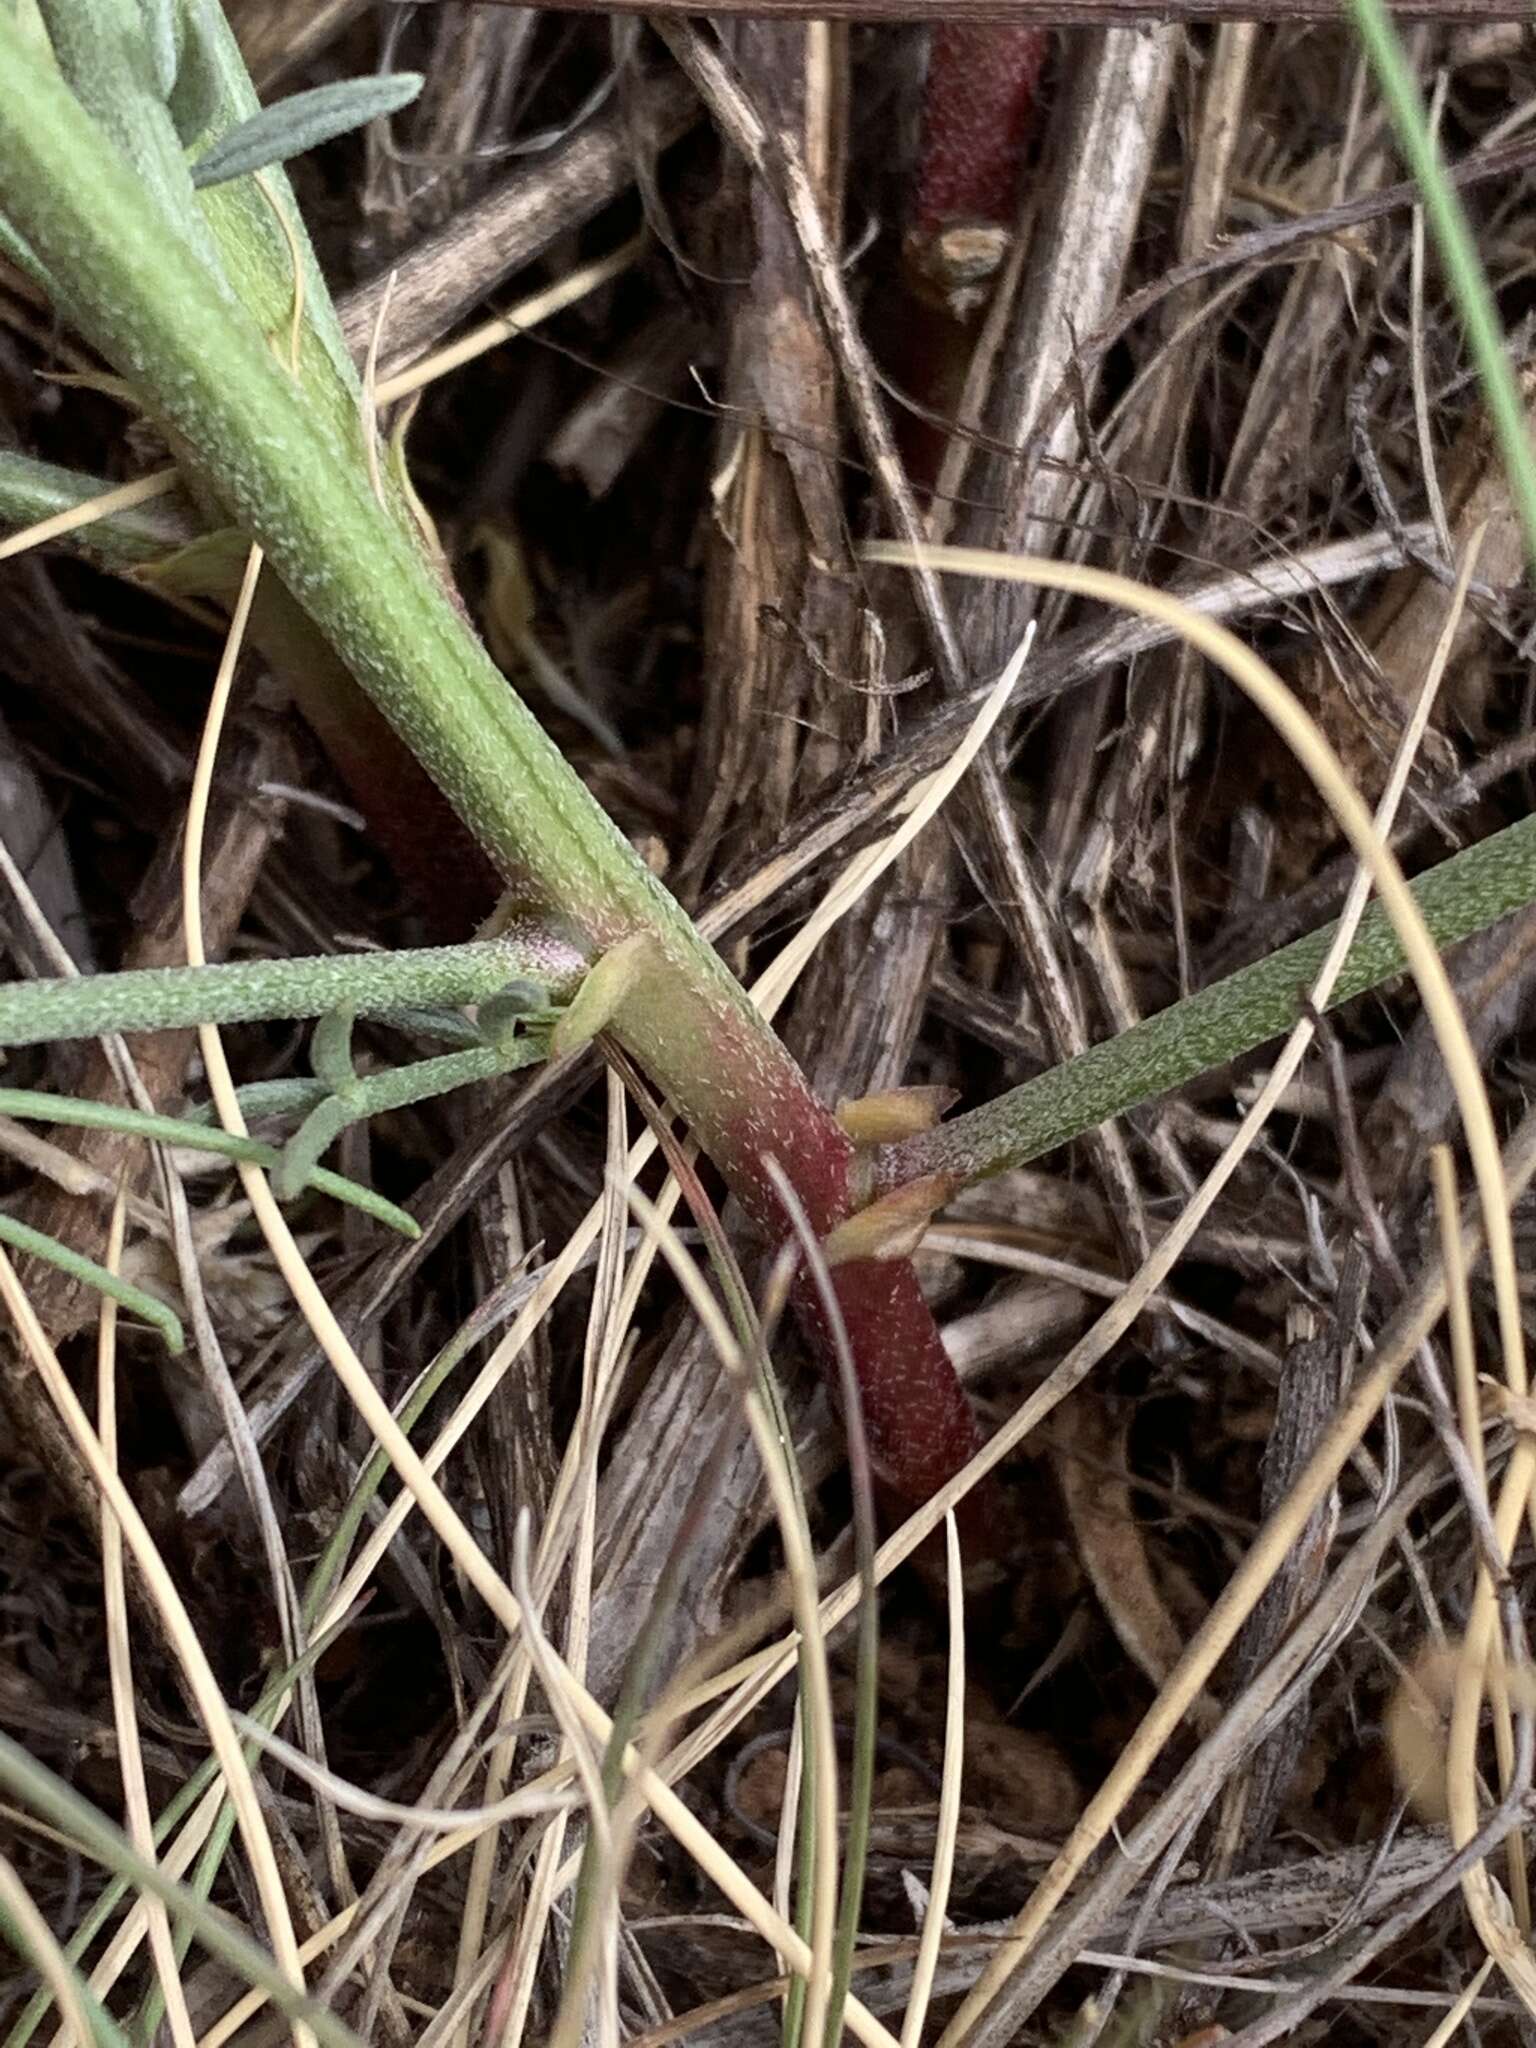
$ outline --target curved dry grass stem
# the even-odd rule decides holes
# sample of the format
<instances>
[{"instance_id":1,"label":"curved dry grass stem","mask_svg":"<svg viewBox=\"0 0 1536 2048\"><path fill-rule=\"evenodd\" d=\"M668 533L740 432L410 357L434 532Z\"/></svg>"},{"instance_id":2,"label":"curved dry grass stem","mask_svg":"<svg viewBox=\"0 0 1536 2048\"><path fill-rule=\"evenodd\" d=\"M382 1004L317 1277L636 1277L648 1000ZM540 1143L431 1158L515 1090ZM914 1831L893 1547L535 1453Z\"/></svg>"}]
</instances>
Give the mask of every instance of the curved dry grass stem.
<instances>
[{"instance_id":1,"label":"curved dry grass stem","mask_svg":"<svg viewBox=\"0 0 1536 2048\"><path fill-rule=\"evenodd\" d=\"M573 1802L571 1794L518 1792L492 1805L444 1808L396 1801L370 1792L324 1766L253 1718L239 1713L234 1718L243 1735L344 1810L366 1820L446 1835L500 1827L507 1822L569 1809Z\"/></svg>"},{"instance_id":2,"label":"curved dry grass stem","mask_svg":"<svg viewBox=\"0 0 1536 2048\"><path fill-rule=\"evenodd\" d=\"M791 1451L780 1443L762 1397L722 1309L684 1245L633 1184L626 1191L630 1207L648 1231L659 1239L661 1250L725 1370L736 1385L758 1454L779 1527L792 1606L804 1647L802 1687L806 1728L813 1765L812 1912L806 1994L801 2037L812 2048L823 2040L832 1987L838 1887L838 1764L825 1637L817 1627L818 1589L814 1554L786 1461ZM798 1970L794 1953L775 1943L775 1948Z\"/></svg>"},{"instance_id":3,"label":"curved dry grass stem","mask_svg":"<svg viewBox=\"0 0 1536 2048\"><path fill-rule=\"evenodd\" d=\"M780 1800L772 1897L775 1909L789 1923L794 1914L794 1880L801 1803L800 1792L805 1768L804 1745L804 1697L797 1693L792 1711L789 1742L785 1754L784 1781ZM786 1958L776 1952L778 1966L788 1979L791 1975ZM787 1998L781 2020L781 2036L788 2027L789 2003Z\"/></svg>"},{"instance_id":4,"label":"curved dry grass stem","mask_svg":"<svg viewBox=\"0 0 1536 2048\"><path fill-rule=\"evenodd\" d=\"M952 1510L945 1515L948 1625L949 1632L943 1767L929 1895L902 2028L901 2048L919 2048L945 1929L960 1814L965 1732L965 1624L963 1571L957 1524Z\"/></svg>"},{"instance_id":5,"label":"curved dry grass stem","mask_svg":"<svg viewBox=\"0 0 1536 2048\"><path fill-rule=\"evenodd\" d=\"M191 1619L139 1512L103 1453L100 1443L6 1255L0 1249L0 1296L15 1322L22 1343L87 1466L103 1500L115 1514L177 1656L225 1778L269 1928L275 1960L292 1983L303 1986L292 1925L266 1826L239 1740ZM295 2025L296 2042L309 2035L307 2028Z\"/></svg>"},{"instance_id":6,"label":"curved dry grass stem","mask_svg":"<svg viewBox=\"0 0 1536 2048\"><path fill-rule=\"evenodd\" d=\"M1466 1633L1456 1665L1447 1751L1446 1785L1452 1841L1459 1849L1472 1839L1478 1828L1476 1749L1478 1723L1495 1653L1498 1612L1493 1583L1486 1569L1480 1569ZM1508 1900L1480 1863L1463 1878L1463 1893L1480 1937L1531 2014L1536 2017L1536 1960L1511 1912ZM1536 1441L1524 1433L1518 1437L1499 1492L1493 1521L1501 1558L1507 1562L1530 1504L1536 1473Z\"/></svg>"},{"instance_id":7,"label":"curved dry grass stem","mask_svg":"<svg viewBox=\"0 0 1536 2048\"><path fill-rule=\"evenodd\" d=\"M49 1987L62 2018L62 2033L72 2048L93 2048L97 2036L79 1992L75 1972L12 1863L0 1852L0 1912L11 1924L26 1956Z\"/></svg>"},{"instance_id":8,"label":"curved dry grass stem","mask_svg":"<svg viewBox=\"0 0 1536 2048\"><path fill-rule=\"evenodd\" d=\"M148 1861L158 1859L135 1701L131 1638L123 1550L123 1532L109 1504L102 1503L100 1540L109 1677L123 1788L126 1829L135 1848ZM192 2048L195 2038L175 1950L168 1910L161 1898L141 1893L153 1963L164 2002L174 2048ZM118 1465L116 1383L117 1302L103 1297L98 1318L97 1377L97 1425L103 1456L115 1473ZM120 1188L112 1208L104 1263L109 1273L119 1271L125 1232L126 1202Z\"/></svg>"},{"instance_id":9,"label":"curved dry grass stem","mask_svg":"<svg viewBox=\"0 0 1536 2048\"><path fill-rule=\"evenodd\" d=\"M812 1949L771 1907L663 1778L630 1745L624 1756L624 1769L657 1816L711 1883L715 1884L769 1946L785 1956L791 1969L809 1980L819 1963ZM897 2039L867 2007L850 1996L845 2009L845 2026L867 2048L900 2048ZM587 1727L605 1744L612 1732L612 1721L596 1701L572 1679L572 1695Z\"/></svg>"},{"instance_id":10,"label":"curved dry grass stem","mask_svg":"<svg viewBox=\"0 0 1536 2048\"><path fill-rule=\"evenodd\" d=\"M188 964L205 965L201 909L201 865L207 815L218 748L234 676L262 566L261 549L251 547L210 698L192 779L182 846L182 901ZM243 1755L226 1712L223 1716L239 1776L226 1775L253 1867L253 1874L279 1965L301 1991L305 1988L295 1932L272 1846ZM221 1085L236 1116L233 1123L220 1105L226 1127L246 1136L245 1126L234 1103L234 1087L216 1027L201 1027L199 1038L211 1086L217 1096ZM313 2048L313 2038L306 2026L294 2026L295 2048Z\"/></svg>"},{"instance_id":11,"label":"curved dry grass stem","mask_svg":"<svg viewBox=\"0 0 1536 2048\"><path fill-rule=\"evenodd\" d=\"M1447 1312L1458 1419L1472 1469L1486 1504L1486 1464L1467 1271L1460 1241L1456 1171L1448 1146L1434 1146L1429 1161L1436 1202L1442 1261L1446 1274ZM1493 1641L1489 1680L1501 1792L1508 1793L1515 1769L1515 1745L1505 1646L1501 1635ZM1527 1936L1530 1930L1530 1899L1522 1830L1514 1829L1508 1838L1507 1853L1510 1887L1517 1923ZM1446 1746L1447 1807L1450 1803L1449 1774L1457 1769L1470 1779L1470 1797L1476 1809L1475 1753L1457 1754Z\"/></svg>"},{"instance_id":12,"label":"curved dry grass stem","mask_svg":"<svg viewBox=\"0 0 1536 2048\"><path fill-rule=\"evenodd\" d=\"M557 1660L545 1635L536 1604L530 1567L530 1514L526 1507L520 1510L514 1533L513 1585L523 1605L523 1638L540 1684L562 1734L568 1757L582 1791L594 1850L601 1867L612 1861L613 1845L602 1776L602 1761L570 1697L575 1674ZM563 2029L558 2023L550 2045L565 2048L574 2032L578 2038L585 2018L585 1984L562 1996ZM502 2030L501 2037L512 2048L520 2041L535 1972L531 1967L517 1987L521 2016ZM529 1930L526 1946L531 1961L543 1939L544 1921L553 1898L553 1881L544 1891L541 1916L525 1915ZM558 1870L564 1835L558 1823L541 1845L541 1859L551 1863L551 1881ZM603 2033L609 2033L609 2017L616 2023L616 2010L603 2019Z\"/></svg>"},{"instance_id":13,"label":"curved dry grass stem","mask_svg":"<svg viewBox=\"0 0 1536 2048\"><path fill-rule=\"evenodd\" d=\"M1424 2043L1424 2048L1448 2048L1460 2032L1494 1966L1491 1955L1478 1968L1452 2006Z\"/></svg>"}]
</instances>

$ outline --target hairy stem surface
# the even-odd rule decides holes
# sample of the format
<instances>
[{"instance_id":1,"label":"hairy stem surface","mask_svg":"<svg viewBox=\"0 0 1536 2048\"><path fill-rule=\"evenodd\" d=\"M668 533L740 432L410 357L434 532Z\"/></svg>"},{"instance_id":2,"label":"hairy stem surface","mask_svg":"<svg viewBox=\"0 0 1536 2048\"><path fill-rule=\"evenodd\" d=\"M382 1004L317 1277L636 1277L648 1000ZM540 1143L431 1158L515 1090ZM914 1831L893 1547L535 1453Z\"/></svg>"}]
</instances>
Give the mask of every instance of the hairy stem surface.
<instances>
[{"instance_id":1,"label":"hairy stem surface","mask_svg":"<svg viewBox=\"0 0 1536 2048\"><path fill-rule=\"evenodd\" d=\"M880 1148L872 1164L877 1193L935 1173L953 1174L964 1183L1022 1165L1104 1121L1256 1049L1292 1028L1333 939L1332 923L941 1127ZM1515 824L1421 875L1411 886L1437 945L1445 946L1473 934L1536 899L1536 817ZM1329 1000L1330 1010L1389 979L1405 967L1404 952L1388 917L1377 905L1367 912Z\"/></svg>"}]
</instances>

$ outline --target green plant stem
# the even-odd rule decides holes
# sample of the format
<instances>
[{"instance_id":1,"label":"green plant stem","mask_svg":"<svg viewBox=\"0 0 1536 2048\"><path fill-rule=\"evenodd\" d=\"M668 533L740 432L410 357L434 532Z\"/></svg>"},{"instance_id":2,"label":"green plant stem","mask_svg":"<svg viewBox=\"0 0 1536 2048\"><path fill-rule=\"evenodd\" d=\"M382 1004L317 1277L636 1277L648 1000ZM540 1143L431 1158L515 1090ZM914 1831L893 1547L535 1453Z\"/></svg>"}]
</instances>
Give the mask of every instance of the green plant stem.
<instances>
[{"instance_id":1,"label":"green plant stem","mask_svg":"<svg viewBox=\"0 0 1536 2048\"><path fill-rule=\"evenodd\" d=\"M99 975L0 984L0 1046L13 1047L127 1032L159 1031L200 1025L321 1017L343 1008L374 1017L415 1005L452 1006L489 1000L517 980L536 982L556 1004L575 993L585 966L575 950L530 927L503 937L459 946L275 960L251 959L208 966L138 970Z\"/></svg>"},{"instance_id":2,"label":"green plant stem","mask_svg":"<svg viewBox=\"0 0 1536 2048\"><path fill-rule=\"evenodd\" d=\"M53 279L57 309L103 354L170 439L196 486L267 562L494 861L524 914L552 923L594 961L633 936L648 944L606 1027L649 1074L761 1227L783 1229L762 1162L781 1159L819 1235L843 1221L852 1203L852 1145L719 957L605 814L475 639L397 494L374 495L358 408L339 389L293 380L270 346L292 294L273 306L278 273L265 257L232 304L157 210L154 198L0 6L0 188L7 218ZM834 1282L855 1352L873 1448L894 1488L917 1500L953 1474L977 1448L975 1422L908 1261L840 1267ZM217 210L258 204L242 180L200 194L227 267L256 232L257 217L235 224ZM802 1298L797 1305L825 1361L828 1350L818 1314ZM334 324L327 293L315 281L310 314Z\"/></svg>"},{"instance_id":3,"label":"green plant stem","mask_svg":"<svg viewBox=\"0 0 1536 2048\"><path fill-rule=\"evenodd\" d=\"M1497 439L1530 563L1536 567L1536 464L1525 407L1507 354L1502 326L1460 194L1445 173L1414 74L1384 0L1349 0L1354 23L1392 117L1404 155L1423 196L1424 209L1462 319Z\"/></svg>"},{"instance_id":4,"label":"green plant stem","mask_svg":"<svg viewBox=\"0 0 1536 2048\"><path fill-rule=\"evenodd\" d=\"M411 531L373 496L359 433L349 441L285 374L258 323L215 291L185 244L165 233L145 191L3 10L0 14L0 184L7 214L50 267L64 311L206 467L240 530L262 546L271 564L499 863L549 909L570 914L594 952L638 929L655 933L673 970L633 1005L642 1058L655 1054L673 1098L718 1122L726 1092L739 1098L740 1076L710 1071L704 1010L748 1014L739 988L577 778L469 632ZM753 1034L764 1050L775 1042L759 1023ZM694 1009L685 1047L677 1028Z\"/></svg>"},{"instance_id":5,"label":"green plant stem","mask_svg":"<svg viewBox=\"0 0 1536 2048\"><path fill-rule=\"evenodd\" d=\"M877 1149L872 1160L873 1185L878 1194L930 1173L954 1174L963 1185L1026 1163L1115 1116L1256 1049L1294 1026L1337 929L1331 924L939 1128ZM1536 900L1536 821L1535 817L1520 821L1421 875L1411 887L1437 944L1444 948ZM1395 931L1379 904L1367 911L1328 1004L1335 1008L1400 973L1406 961Z\"/></svg>"}]
</instances>

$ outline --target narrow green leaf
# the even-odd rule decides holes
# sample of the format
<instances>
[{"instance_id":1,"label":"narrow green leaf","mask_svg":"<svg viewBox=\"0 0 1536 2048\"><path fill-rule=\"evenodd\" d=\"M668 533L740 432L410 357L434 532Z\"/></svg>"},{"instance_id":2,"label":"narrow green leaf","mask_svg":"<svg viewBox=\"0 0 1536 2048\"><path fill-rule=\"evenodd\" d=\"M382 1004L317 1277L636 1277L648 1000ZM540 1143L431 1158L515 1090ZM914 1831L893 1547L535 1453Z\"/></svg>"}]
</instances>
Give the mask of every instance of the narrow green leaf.
<instances>
[{"instance_id":1,"label":"narrow green leaf","mask_svg":"<svg viewBox=\"0 0 1536 2048\"><path fill-rule=\"evenodd\" d=\"M177 1356L184 1350L184 1334L180 1320L165 1304L54 1238L39 1231L0 1211L0 1243L42 1260L114 1300L159 1331L169 1352Z\"/></svg>"},{"instance_id":2,"label":"narrow green leaf","mask_svg":"<svg viewBox=\"0 0 1536 2048\"><path fill-rule=\"evenodd\" d=\"M292 95L263 109L221 137L191 168L195 188L204 189L285 161L378 118L400 110L418 95L424 82L421 73L397 73L389 76L357 77Z\"/></svg>"},{"instance_id":3,"label":"narrow green leaf","mask_svg":"<svg viewBox=\"0 0 1536 2048\"><path fill-rule=\"evenodd\" d=\"M280 1200L289 1200L317 1170L319 1161L350 1124L360 1120L360 1112L351 1103L335 1093L328 1093L305 1117L293 1135L284 1145L273 1178L274 1190Z\"/></svg>"},{"instance_id":4,"label":"narrow green leaf","mask_svg":"<svg viewBox=\"0 0 1536 2048\"><path fill-rule=\"evenodd\" d=\"M1426 114L1418 81L1384 0L1349 0L1355 28L1392 117L1405 159L1424 196L1424 212L1463 324L1498 444L1530 563L1536 566L1536 454L1532 450L1529 424L1494 298L1461 195L1448 178Z\"/></svg>"},{"instance_id":5,"label":"narrow green leaf","mask_svg":"<svg viewBox=\"0 0 1536 2048\"><path fill-rule=\"evenodd\" d=\"M518 1041L506 1048L486 1046L448 1054L350 1079L344 1091L329 1095L313 1109L283 1149L273 1182L279 1198L287 1198L309 1179L319 1184L318 1161L349 1125L414 1104L533 1062L543 1054L536 1040Z\"/></svg>"},{"instance_id":6,"label":"narrow green leaf","mask_svg":"<svg viewBox=\"0 0 1536 2048\"><path fill-rule=\"evenodd\" d=\"M1289 1031L1303 1013L1302 1002L1330 948L1336 927L1332 923L1172 1005L962 1116L873 1152L873 1187L881 1193L931 1174L950 1174L965 1185L1029 1162L1117 1115L1179 1087ZM1421 874L1409 885L1437 946L1448 947L1536 900L1536 817L1525 818ZM1327 1005L1333 1010L1402 971L1406 960L1395 929L1379 903L1365 913Z\"/></svg>"},{"instance_id":7,"label":"narrow green leaf","mask_svg":"<svg viewBox=\"0 0 1536 2048\"><path fill-rule=\"evenodd\" d=\"M585 965L577 955L540 933L396 952L319 955L287 960L244 960L199 967L129 970L114 974L0 983L0 1047L97 1037L109 1032L158 1031L186 1026L320 1017L343 1008L368 1017L488 1000L533 987L546 1003L557 1003L575 992ZM473 1034L443 1020L443 1031L478 1042ZM538 969L539 981L529 981L529 968Z\"/></svg>"},{"instance_id":8,"label":"narrow green leaf","mask_svg":"<svg viewBox=\"0 0 1536 2048\"><path fill-rule=\"evenodd\" d=\"M138 1111L124 1106L25 1090L0 1088L0 1115L77 1127L104 1129L244 1161L270 1170L277 1167L281 1156L275 1147L196 1122ZM407 1212L370 1189L318 1167L309 1178L309 1186L357 1209L412 1240L420 1235L420 1227Z\"/></svg>"}]
</instances>

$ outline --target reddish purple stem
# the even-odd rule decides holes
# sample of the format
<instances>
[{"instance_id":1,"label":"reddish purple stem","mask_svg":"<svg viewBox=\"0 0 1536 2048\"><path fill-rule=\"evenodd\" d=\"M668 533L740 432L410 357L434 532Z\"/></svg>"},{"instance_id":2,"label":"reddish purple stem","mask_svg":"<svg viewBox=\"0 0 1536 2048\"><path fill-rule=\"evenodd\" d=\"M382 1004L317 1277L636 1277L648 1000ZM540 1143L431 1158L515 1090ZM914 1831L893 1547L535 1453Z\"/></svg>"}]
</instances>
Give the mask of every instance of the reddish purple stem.
<instances>
[{"instance_id":1,"label":"reddish purple stem","mask_svg":"<svg viewBox=\"0 0 1536 2048\"><path fill-rule=\"evenodd\" d=\"M914 228L930 230L961 222L1007 226L1014 220L1020 163L1031 132L1038 83L1049 43L1049 30L1038 27L1002 27L947 23L934 28L924 105L923 142L912 221Z\"/></svg>"}]
</instances>

